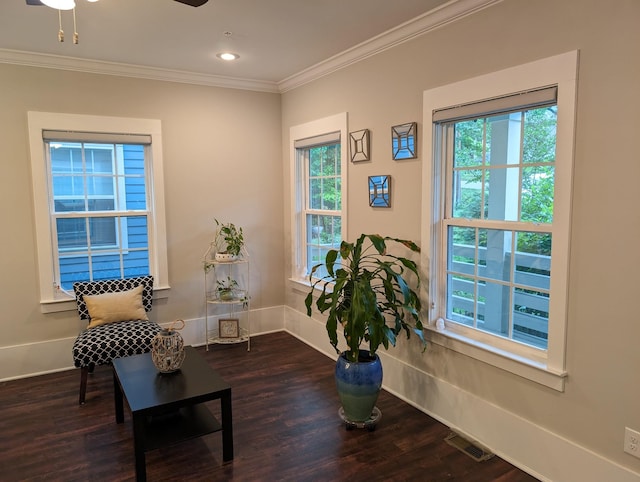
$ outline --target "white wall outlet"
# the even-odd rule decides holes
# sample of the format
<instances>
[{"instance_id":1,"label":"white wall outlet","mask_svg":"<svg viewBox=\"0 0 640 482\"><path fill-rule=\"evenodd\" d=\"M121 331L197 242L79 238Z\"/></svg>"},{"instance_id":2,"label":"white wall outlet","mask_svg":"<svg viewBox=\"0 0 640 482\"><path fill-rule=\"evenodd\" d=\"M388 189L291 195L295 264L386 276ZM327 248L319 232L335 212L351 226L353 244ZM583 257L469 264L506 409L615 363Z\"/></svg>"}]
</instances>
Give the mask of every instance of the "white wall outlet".
<instances>
[{"instance_id":1,"label":"white wall outlet","mask_svg":"<svg viewBox=\"0 0 640 482\"><path fill-rule=\"evenodd\" d=\"M636 457L640 458L640 432L631 429L625 426L624 451Z\"/></svg>"}]
</instances>

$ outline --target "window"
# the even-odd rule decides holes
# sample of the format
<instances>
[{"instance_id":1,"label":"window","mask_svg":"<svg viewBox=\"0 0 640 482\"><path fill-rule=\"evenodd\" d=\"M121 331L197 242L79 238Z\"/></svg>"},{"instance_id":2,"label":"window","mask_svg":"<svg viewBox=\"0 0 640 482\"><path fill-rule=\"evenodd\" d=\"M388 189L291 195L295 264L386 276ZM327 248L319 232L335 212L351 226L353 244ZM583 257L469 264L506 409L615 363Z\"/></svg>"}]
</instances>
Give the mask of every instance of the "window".
<instances>
[{"instance_id":1,"label":"window","mask_svg":"<svg viewBox=\"0 0 640 482\"><path fill-rule=\"evenodd\" d=\"M563 387L568 268L569 231L576 65L576 54L571 53L425 92L425 124L432 127L426 135L433 152L432 165L425 166L428 195L423 198L426 216L422 243L431 257L431 320L444 320L442 333L451 347L558 389Z\"/></svg>"},{"instance_id":2,"label":"window","mask_svg":"<svg viewBox=\"0 0 640 482\"><path fill-rule=\"evenodd\" d=\"M444 319L511 340L546 349L548 337L549 303L552 254L553 203L557 111L555 89L549 89L549 98L536 107L514 107L515 111L449 121L436 122L436 134L442 143L442 159L445 182L443 193L444 211L438 234L442 265L439 270L445 275ZM514 100L521 102L526 93ZM480 111L487 106L477 105Z\"/></svg>"},{"instance_id":3,"label":"window","mask_svg":"<svg viewBox=\"0 0 640 482\"><path fill-rule=\"evenodd\" d=\"M147 208L146 195L148 191L145 164L145 145L151 144L148 136L135 140L125 139L133 144L113 143L68 142L57 140L69 136L55 131L44 131L47 170L50 174L48 187L53 201L52 224L56 280L63 290L71 290L74 282L79 281L132 277L150 274L148 229L150 212ZM72 138L95 137L92 133L70 133Z\"/></svg>"},{"instance_id":4,"label":"window","mask_svg":"<svg viewBox=\"0 0 640 482\"><path fill-rule=\"evenodd\" d=\"M157 288L166 287L167 275L160 126L158 121L29 112L29 121L40 278L41 299L44 304L68 300L75 281L123 278L153 274Z\"/></svg>"},{"instance_id":5,"label":"window","mask_svg":"<svg viewBox=\"0 0 640 482\"><path fill-rule=\"evenodd\" d=\"M308 276L313 266L323 261L328 250L338 248L343 238L345 226L343 209L346 201L343 188L345 175L345 156L343 152L343 141L346 137L346 114L341 114L291 128L293 184L293 225L295 232L293 240L294 271L293 278L299 281L308 282Z\"/></svg>"}]
</instances>

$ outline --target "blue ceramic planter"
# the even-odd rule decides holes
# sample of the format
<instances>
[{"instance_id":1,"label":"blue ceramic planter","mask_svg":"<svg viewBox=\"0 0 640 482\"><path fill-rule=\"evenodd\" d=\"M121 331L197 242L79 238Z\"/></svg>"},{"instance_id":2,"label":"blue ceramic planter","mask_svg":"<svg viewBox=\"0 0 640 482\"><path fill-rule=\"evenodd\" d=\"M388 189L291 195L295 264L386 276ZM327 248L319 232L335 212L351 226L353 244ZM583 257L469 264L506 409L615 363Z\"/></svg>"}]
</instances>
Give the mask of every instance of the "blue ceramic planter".
<instances>
[{"instance_id":1,"label":"blue ceramic planter","mask_svg":"<svg viewBox=\"0 0 640 482\"><path fill-rule=\"evenodd\" d=\"M339 356L335 370L335 376L337 388L346 420L352 422L365 422L371 417L382 383L383 373L381 361L376 354L373 358L367 350L360 350L359 362L355 363L348 361L344 352Z\"/></svg>"}]
</instances>

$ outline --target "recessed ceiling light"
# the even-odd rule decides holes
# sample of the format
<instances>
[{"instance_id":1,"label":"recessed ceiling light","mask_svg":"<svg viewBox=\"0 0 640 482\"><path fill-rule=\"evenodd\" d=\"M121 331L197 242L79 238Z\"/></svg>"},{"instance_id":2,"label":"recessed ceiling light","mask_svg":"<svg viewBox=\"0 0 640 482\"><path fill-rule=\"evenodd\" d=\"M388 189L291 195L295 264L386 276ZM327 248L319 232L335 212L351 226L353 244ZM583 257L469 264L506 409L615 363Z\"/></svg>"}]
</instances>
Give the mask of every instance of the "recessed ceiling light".
<instances>
[{"instance_id":1,"label":"recessed ceiling light","mask_svg":"<svg viewBox=\"0 0 640 482\"><path fill-rule=\"evenodd\" d=\"M239 58L239 55L234 53L226 52L221 52L223 53L219 53L215 56L223 60L230 61L235 60Z\"/></svg>"}]
</instances>

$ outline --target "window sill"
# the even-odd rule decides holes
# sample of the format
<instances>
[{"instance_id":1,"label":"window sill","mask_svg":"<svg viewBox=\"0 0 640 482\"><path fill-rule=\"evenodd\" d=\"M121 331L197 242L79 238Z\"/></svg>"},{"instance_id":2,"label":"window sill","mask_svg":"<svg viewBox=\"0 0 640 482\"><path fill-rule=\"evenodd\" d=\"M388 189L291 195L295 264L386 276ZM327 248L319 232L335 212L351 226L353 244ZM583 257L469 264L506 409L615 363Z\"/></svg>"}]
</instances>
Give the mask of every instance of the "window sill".
<instances>
[{"instance_id":1,"label":"window sill","mask_svg":"<svg viewBox=\"0 0 640 482\"><path fill-rule=\"evenodd\" d=\"M305 294L309 292L312 286L308 278L296 278L290 277L289 281L293 289L300 292L304 291ZM314 288L314 292L321 293L323 284L324 283L320 283ZM333 284L329 284L327 287L327 292L331 292L333 288Z\"/></svg>"},{"instance_id":2,"label":"window sill","mask_svg":"<svg viewBox=\"0 0 640 482\"><path fill-rule=\"evenodd\" d=\"M427 326L428 338L431 342L522 377L561 392L565 391L564 386L567 375L567 371L558 371L540 362L531 360L477 341L446 329L440 331L433 326Z\"/></svg>"},{"instance_id":3,"label":"window sill","mask_svg":"<svg viewBox=\"0 0 640 482\"><path fill-rule=\"evenodd\" d=\"M291 277L289 281L293 289L299 290L303 290L308 292L311 287L311 284L308 279L295 278Z\"/></svg>"},{"instance_id":4,"label":"window sill","mask_svg":"<svg viewBox=\"0 0 640 482\"><path fill-rule=\"evenodd\" d=\"M53 313L71 311L75 311L77 308L75 298L69 295L69 296L63 299L47 300L41 300L40 303L42 313ZM168 286L154 288L153 295L153 300L164 299L168 298L170 289L169 285Z\"/></svg>"},{"instance_id":5,"label":"window sill","mask_svg":"<svg viewBox=\"0 0 640 482\"><path fill-rule=\"evenodd\" d=\"M302 295L306 297L306 296L311 290L311 284L307 278L296 278L292 277L288 279L290 287L293 291ZM319 293L319 290L317 288L313 291Z\"/></svg>"}]
</instances>

